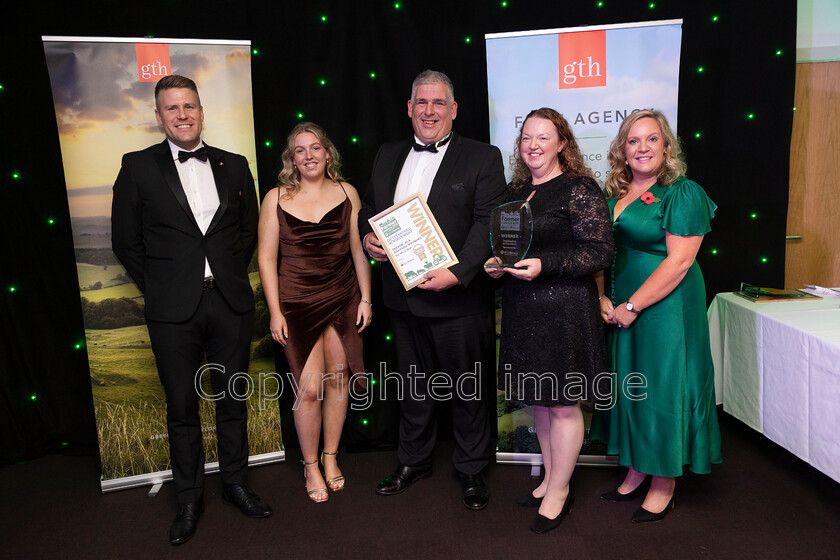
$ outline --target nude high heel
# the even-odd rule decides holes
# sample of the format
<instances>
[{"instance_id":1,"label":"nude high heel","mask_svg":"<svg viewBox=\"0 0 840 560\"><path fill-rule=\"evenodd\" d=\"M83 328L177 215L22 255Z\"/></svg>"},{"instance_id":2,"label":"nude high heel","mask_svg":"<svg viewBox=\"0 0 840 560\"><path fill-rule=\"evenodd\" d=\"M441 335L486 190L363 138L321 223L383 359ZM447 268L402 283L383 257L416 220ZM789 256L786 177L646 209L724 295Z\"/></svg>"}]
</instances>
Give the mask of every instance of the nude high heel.
<instances>
[{"instance_id":1,"label":"nude high heel","mask_svg":"<svg viewBox=\"0 0 840 560\"><path fill-rule=\"evenodd\" d=\"M311 500L317 503L324 502L328 500L329 496L326 488L319 488L315 489L306 491L308 495ZM306 462L301 459L301 464L304 465L304 472L305 486L306 484L307 474L306 470L306 466L317 465L318 461Z\"/></svg>"},{"instance_id":2,"label":"nude high heel","mask_svg":"<svg viewBox=\"0 0 840 560\"><path fill-rule=\"evenodd\" d=\"M338 491L344 489L345 485L345 478L342 474L338 476L327 480L327 486L331 489L329 490ZM324 465L324 455L335 456L337 455L337 452L329 453L331 452L322 451L321 458L321 464Z\"/></svg>"}]
</instances>

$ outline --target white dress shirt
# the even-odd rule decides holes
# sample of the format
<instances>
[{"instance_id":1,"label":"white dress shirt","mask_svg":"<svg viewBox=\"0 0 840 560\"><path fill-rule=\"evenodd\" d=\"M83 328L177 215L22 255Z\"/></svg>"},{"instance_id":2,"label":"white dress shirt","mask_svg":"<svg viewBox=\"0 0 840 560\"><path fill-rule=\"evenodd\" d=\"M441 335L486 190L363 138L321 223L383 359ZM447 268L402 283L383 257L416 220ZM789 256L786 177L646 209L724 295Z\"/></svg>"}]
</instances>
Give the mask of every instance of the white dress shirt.
<instances>
[{"instance_id":1,"label":"white dress shirt","mask_svg":"<svg viewBox=\"0 0 840 560\"><path fill-rule=\"evenodd\" d=\"M178 158L178 152L183 151L169 140L169 144L186 198L201 232L205 234L220 204L219 197L209 159L205 162L193 157L182 163ZM205 278L212 278L212 272L208 261L205 257ZM204 146L201 141L194 151Z\"/></svg>"},{"instance_id":2,"label":"white dress shirt","mask_svg":"<svg viewBox=\"0 0 840 560\"><path fill-rule=\"evenodd\" d=\"M397 203L419 191L427 201L433 182L447 149L451 142L441 145L436 153L427 151L417 151L411 148L404 163L399 177L394 196L394 203ZM424 144L415 136L415 143Z\"/></svg>"}]
</instances>

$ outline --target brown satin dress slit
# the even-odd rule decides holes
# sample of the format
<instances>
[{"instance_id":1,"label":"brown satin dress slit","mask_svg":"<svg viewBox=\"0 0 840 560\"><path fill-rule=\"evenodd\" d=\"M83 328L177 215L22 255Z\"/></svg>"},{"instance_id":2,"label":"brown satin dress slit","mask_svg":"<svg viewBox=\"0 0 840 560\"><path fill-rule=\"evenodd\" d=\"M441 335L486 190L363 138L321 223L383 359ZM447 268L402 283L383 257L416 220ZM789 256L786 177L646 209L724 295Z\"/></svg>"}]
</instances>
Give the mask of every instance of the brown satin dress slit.
<instances>
[{"instance_id":1,"label":"brown satin dress slit","mask_svg":"<svg viewBox=\"0 0 840 560\"><path fill-rule=\"evenodd\" d=\"M342 343L346 356L345 373L363 372L362 337L357 331L356 316L361 296L350 251L350 234L352 206L345 193L344 201L328 211L318 223L301 220L277 206L280 233L279 297L281 310L285 317L289 331L289 341L285 348L286 356L295 379L299 381L304 366L317 340L330 325L334 327Z\"/></svg>"}]
</instances>

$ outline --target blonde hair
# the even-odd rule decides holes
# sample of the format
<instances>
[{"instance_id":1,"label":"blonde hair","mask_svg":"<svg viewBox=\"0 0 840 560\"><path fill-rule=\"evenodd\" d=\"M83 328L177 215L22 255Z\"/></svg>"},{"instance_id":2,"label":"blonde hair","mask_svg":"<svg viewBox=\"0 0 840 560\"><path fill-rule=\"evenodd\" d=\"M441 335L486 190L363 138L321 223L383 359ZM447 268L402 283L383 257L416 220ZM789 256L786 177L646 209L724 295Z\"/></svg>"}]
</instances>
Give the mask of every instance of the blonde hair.
<instances>
[{"instance_id":1,"label":"blonde hair","mask_svg":"<svg viewBox=\"0 0 840 560\"><path fill-rule=\"evenodd\" d=\"M341 166L339 153L327 135L324 129L315 123L305 122L297 125L292 129L288 137L286 147L280 156L284 167L278 176L278 186L286 188L285 197L293 197L300 190L300 172L296 167L293 160L295 138L302 133L311 133L316 136L319 142L327 151L329 155L329 159L326 164L326 174L332 181L339 183L345 180L340 171Z\"/></svg>"},{"instance_id":2,"label":"blonde hair","mask_svg":"<svg viewBox=\"0 0 840 560\"><path fill-rule=\"evenodd\" d=\"M544 107L532 111L526 116L515 142L514 151L515 162L513 166L512 189L520 189L531 181L531 172L521 157L520 148L523 128L528 119L533 117L546 119L552 122L556 129L561 143L565 141L565 146L558 156L559 162L563 172L575 176L593 177L592 171L585 163L579 147L568 122L560 113L551 108Z\"/></svg>"},{"instance_id":3,"label":"blonde hair","mask_svg":"<svg viewBox=\"0 0 840 560\"><path fill-rule=\"evenodd\" d=\"M605 189L609 198L621 198L627 194L629 185L632 180L632 171L627 162L625 146L630 130L635 123L644 118L652 118L658 123L664 143L665 152L662 165L657 173L657 183L666 186L670 186L679 178L685 175L686 166L680 144L678 139L670 127L663 113L657 110L643 110L629 114L622 122L617 134L611 143L608 158L611 167L605 182Z\"/></svg>"}]
</instances>

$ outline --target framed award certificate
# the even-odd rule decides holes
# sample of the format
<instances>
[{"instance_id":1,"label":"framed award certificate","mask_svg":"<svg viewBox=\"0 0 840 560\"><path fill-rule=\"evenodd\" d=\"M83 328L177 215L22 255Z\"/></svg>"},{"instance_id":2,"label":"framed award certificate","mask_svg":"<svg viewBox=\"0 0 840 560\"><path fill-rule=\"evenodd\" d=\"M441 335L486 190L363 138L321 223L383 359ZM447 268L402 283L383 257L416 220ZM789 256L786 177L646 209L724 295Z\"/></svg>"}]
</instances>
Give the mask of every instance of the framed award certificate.
<instances>
[{"instance_id":1,"label":"framed award certificate","mask_svg":"<svg viewBox=\"0 0 840 560\"><path fill-rule=\"evenodd\" d=\"M406 290L413 288L425 281L424 275L428 271L452 266L459 262L421 194L416 193L368 220Z\"/></svg>"}]
</instances>

